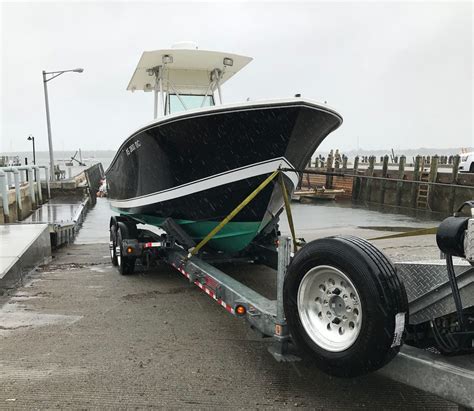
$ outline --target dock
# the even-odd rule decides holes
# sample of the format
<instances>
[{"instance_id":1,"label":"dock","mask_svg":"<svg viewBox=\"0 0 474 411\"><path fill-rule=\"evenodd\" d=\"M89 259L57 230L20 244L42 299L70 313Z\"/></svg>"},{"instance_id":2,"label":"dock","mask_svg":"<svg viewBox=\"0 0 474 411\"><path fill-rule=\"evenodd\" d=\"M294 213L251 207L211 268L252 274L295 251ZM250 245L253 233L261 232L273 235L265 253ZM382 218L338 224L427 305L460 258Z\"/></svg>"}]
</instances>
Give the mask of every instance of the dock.
<instances>
[{"instance_id":1,"label":"dock","mask_svg":"<svg viewBox=\"0 0 474 411\"><path fill-rule=\"evenodd\" d=\"M460 160L460 155L454 156L449 160L444 156L434 156L426 158L419 155L414 158L413 163L407 164L408 159L404 156L397 157L395 162L390 162L389 155L384 155L378 163L374 155L367 158L356 156L350 164L346 156L341 163L329 157L325 163L317 159L309 164L302 176L301 183L301 189L306 190L321 186L327 189L345 190L336 195L336 199L349 200L363 204L371 204L392 207L400 207L417 211L435 212L446 215L450 215L459 208L461 204L474 198L474 173L460 173L458 169Z\"/></svg>"},{"instance_id":2,"label":"dock","mask_svg":"<svg viewBox=\"0 0 474 411\"><path fill-rule=\"evenodd\" d=\"M14 187L8 191L2 188L2 210L1 214L7 223L13 216L15 221L0 225L1 240L0 269L0 294L9 290L22 283L23 279L34 267L47 261L50 257L53 249L72 243L82 223L90 205L95 204L96 199L95 192L103 172L101 164L96 164L82 170L78 175L65 180L51 182L47 180L48 174L46 167L46 180L42 181L39 167L35 168L13 167L3 168L5 174L11 173L15 175ZM21 171L27 171L30 176L29 181L22 181L19 177ZM33 177L35 169L36 171L36 181ZM30 208L21 207L27 203Z\"/></svg>"},{"instance_id":3,"label":"dock","mask_svg":"<svg viewBox=\"0 0 474 411\"><path fill-rule=\"evenodd\" d=\"M51 258L51 246L50 241L49 228L47 224L7 224L0 226L0 296L3 291L12 289L26 277L30 271L40 264L48 262Z\"/></svg>"}]
</instances>

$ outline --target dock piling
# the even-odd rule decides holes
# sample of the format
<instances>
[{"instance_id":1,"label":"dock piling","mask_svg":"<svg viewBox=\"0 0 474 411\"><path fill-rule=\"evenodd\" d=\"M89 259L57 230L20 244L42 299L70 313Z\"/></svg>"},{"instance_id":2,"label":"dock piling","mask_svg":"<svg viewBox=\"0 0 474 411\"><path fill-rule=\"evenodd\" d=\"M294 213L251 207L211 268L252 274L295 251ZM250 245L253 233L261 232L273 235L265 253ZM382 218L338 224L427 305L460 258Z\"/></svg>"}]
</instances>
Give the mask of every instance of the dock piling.
<instances>
[{"instance_id":1,"label":"dock piling","mask_svg":"<svg viewBox=\"0 0 474 411\"><path fill-rule=\"evenodd\" d=\"M440 156L436 155L431 158L430 169L428 180L429 182L434 183L436 182L437 178L439 159L439 157ZM433 189L436 187L432 187L428 186L427 199L427 200L428 207L431 211L432 207Z\"/></svg>"},{"instance_id":2,"label":"dock piling","mask_svg":"<svg viewBox=\"0 0 474 411\"><path fill-rule=\"evenodd\" d=\"M4 222L9 224L10 220L9 205L8 195L7 180L7 176L5 172L1 170L0 171L0 187L2 198L3 212Z\"/></svg>"},{"instance_id":3,"label":"dock piling","mask_svg":"<svg viewBox=\"0 0 474 411\"><path fill-rule=\"evenodd\" d=\"M15 189L16 202L17 212L17 220L19 221L21 220L23 215L22 210L21 189L20 184L21 186L20 179L20 174L19 170L14 170L13 173Z\"/></svg>"},{"instance_id":4,"label":"dock piling","mask_svg":"<svg viewBox=\"0 0 474 411\"><path fill-rule=\"evenodd\" d=\"M385 180L381 180L380 193L380 204L384 204L385 193L386 185L386 180L388 173L388 165L389 157L390 156L386 155L383 157L382 168L382 176Z\"/></svg>"},{"instance_id":5,"label":"dock piling","mask_svg":"<svg viewBox=\"0 0 474 411\"><path fill-rule=\"evenodd\" d=\"M333 163L333 157L330 153L327 158L326 166L328 174L329 172L330 174L333 170L332 171ZM326 188L332 188L332 177L331 175L327 175L326 178Z\"/></svg>"},{"instance_id":6,"label":"dock piling","mask_svg":"<svg viewBox=\"0 0 474 411\"><path fill-rule=\"evenodd\" d=\"M29 179L29 188L32 206L32 210L33 209L37 208L37 203L35 194L35 190L34 183L35 185L33 169L29 167L27 170L28 175Z\"/></svg>"},{"instance_id":7,"label":"dock piling","mask_svg":"<svg viewBox=\"0 0 474 411\"><path fill-rule=\"evenodd\" d=\"M368 177L366 184L365 196L365 200L366 202L370 202L372 183L372 179ZM370 156L369 159L369 165L367 169L367 176L372 177L374 173L374 169L376 157L374 156Z\"/></svg>"},{"instance_id":8,"label":"dock piling","mask_svg":"<svg viewBox=\"0 0 474 411\"><path fill-rule=\"evenodd\" d=\"M403 180L405 176L405 172L406 156L402 155L399 159L398 179ZM396 193L396 205L401 207L402 199L403 182L398 181L400 182L397 182Z\"/></svg>"},{"instance_id":9,"label":"dock piling","mask_svg":"<svg viewBox=\"0 0 474 411\"><path fill-rule=\"evenodd\" d=\"M347 167L348 157L344 155L343 154L342 161L342 170L344 174L347 170Z\"/></svg>"},{"instance_id":10,"label":"dock piling","mask_svg":"<svg viewBox=\"0 0 474 411\"><path fill-rule=\"evenodd\" d=\"M456 187L459 169L460 159L460 155L455 155L457 156L453 156L453 160L452 161L453 165L452 176L451 181L452 187L450 191L449 202L449 212L451 215L454 211L455 205L456 191Z\"/></svg>"},{"instance_id":11,"label":"dock piling","mask_svg":"<svg viewBox=\"0 0 474 411\"><path fill-rule=\"evenodd\" d=\"M359 199L360 191L360 179L357 177L358 173L359 160L359 156L356 156L354 160L353 171L353 175L354 175L353 179L353 183L352 194L354 200L358 200Z\"/></svg>"},{"instance_id":12,"label":"dock piling","mask_svg":"<svg viewBox=\"0 0 474 411\"><path fill-rule=\"evenodd\" d=\"M43 204L42 195L41 185L40 168L37 166L33 166L35 179L34 183L36 190L36 194L38 206L42 205Z\"/></svg>"},{"instance_id":13,"label":"dock piling","mask_svg":"<svg viewBox=\"0 0 474 411\"><path fill-rule=\"evenodd\" d=\"M420 179L421 155L417 155L415 159L414 164L413 177L413 181L419 181ZM411 197L412 208L417 208L418 184L412 184Z\"/></svg>"},{"instance_id":14,"label":"dock piling","mask_svg":"<svg viewBox=\"0 0 474 411\"><path fill-rule=\"evenodd\" d=\"M45 176L47 191L48 199L51 199L50 185L49 168L47 166L43 166L43 167L45 170Z\"/></svg>"}]
</instances>

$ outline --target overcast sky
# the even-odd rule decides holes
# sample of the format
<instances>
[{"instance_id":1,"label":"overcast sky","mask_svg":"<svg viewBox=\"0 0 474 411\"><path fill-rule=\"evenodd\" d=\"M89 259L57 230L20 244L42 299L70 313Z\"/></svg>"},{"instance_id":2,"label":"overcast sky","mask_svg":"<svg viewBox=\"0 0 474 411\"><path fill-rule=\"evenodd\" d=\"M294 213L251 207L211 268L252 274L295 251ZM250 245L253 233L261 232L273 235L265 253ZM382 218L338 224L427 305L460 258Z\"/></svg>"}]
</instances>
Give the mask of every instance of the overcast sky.
<instances>
[{"instance_id":1,"label":"overcast sky","mask_svg":"<svg viewBox=\"0 0 474 411\"><path fill-rule=\"evenodd\" d=\"M326 101L344 116L344 126L327 138L322 148L339 147L346 150L359 147L365 149L435 147L440 148L473 146L473 7L471 2L288 2L242 3L131 2L16 2L1 4L1 151L27 151L32 146L25 140L31 132L36 138L37 150L48 150L42 77L40 72L84 67L84 74L67 73L48 83L54 146L56 150L95 149L116 149L131 131L153 118L153 97L151 93L125 91L142 51L167 48L176 41L195 40L201 49L219 50L252 56L254 60L223 87L225 102L233 102L293 96L296 92L318 101Z\"/></svg>"}]
</instances>

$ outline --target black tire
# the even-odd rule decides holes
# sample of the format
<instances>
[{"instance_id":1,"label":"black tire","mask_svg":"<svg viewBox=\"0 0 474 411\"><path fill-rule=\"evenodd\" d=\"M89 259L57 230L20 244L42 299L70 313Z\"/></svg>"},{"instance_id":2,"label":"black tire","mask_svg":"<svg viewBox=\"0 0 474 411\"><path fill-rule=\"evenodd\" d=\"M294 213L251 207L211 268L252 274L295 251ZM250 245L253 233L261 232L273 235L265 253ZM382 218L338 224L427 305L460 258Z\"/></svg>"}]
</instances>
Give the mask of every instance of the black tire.
<instances>
[{"instance_id":1,"label":"black tire","mask_svg":"<svg viewBox=\"0 0 474 411\"><path fill-rule=\"evenodd\" d=\"M118 265L116 251L116 233L117 227L115 223L111 223L110 228L110 234L109 239L110 237L109 245L111 260L111 262L113 266L117 266Z\"/></svg>"},{"instance_id":2,"label":"black tire","mask_svg":"<svg viewBox=\"0 0 474 411\"><path fill-rule=\"evenodd\" d=\"M316 366L329 374L341 377L353 377L377 370L389 362L397 354L402 343L402 331L397 334L400 344L392 347L395 337L396 317L400 312L398 323L403 319L408 320L408 304L406 292L403 284L398 277L394 266L383 253L370 243L360 238L348 236L338 236L311 241L298 252L289 266L284 285L284 309L291 336L304 358L315 362ZM298 291L304 276L311 270L325 270L323 266L335 268L335 272L341 272L350 280L360 299L361 320L354 335L355 340L338 351L328 350L317 344L315 339L310 336L303 325L298 307ZM322 304L316 311L325 309ZM323 291L332 296L329 289ZM334 325L328 323L328 331Z\"/></svg>"},{"instance_id":3,"label":"black tire","mask_svg":"<svg viewBox=\"0 0 474 411\"><path fill-rule=\"evenodd\" d=\"M123 223L119 223L119 226L116 232L117 233L116 237L117 245L116 249L118 268L120 274L125 275L130 275L134 273L136 258L135 256L123 256L123 250L122 239L129 238L127 227Z\"/></svg>"},{"instance_id":4,"label":"black tire","mask_svg":"<svg viewBox=\"0 0 474 411\"><path fill-rule=\"evenodd\" d=\"M472 173L474 173L474 162L472 162L470 166L469 172Z\"/></svg>"}]
</instances>

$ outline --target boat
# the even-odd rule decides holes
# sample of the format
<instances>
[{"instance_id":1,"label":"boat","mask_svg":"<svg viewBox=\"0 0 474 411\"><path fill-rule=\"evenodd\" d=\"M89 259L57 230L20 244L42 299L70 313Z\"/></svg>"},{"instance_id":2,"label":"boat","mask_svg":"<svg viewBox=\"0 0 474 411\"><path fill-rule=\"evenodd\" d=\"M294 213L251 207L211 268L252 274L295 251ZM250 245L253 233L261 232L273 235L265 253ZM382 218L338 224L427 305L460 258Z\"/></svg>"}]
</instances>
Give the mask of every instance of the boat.
<instances>
[{"instance_id":1,"label":"boat","mask_svg":"<svg viewBox=\"0 0 474 411\"><path fill-rule=\"evenodd\" d=\"M171 218L195 241L201 240L274 171L281 168L285 186L291 196L301 177L295 170L304 168L312 154L323 140L342 123L342 117L328 106L299 96L282 99L223 104L222 86L251 62L251 57L230 53L197 49L194 43L180 43L167 50L144 51L126 90L134 92L140 90L154 94L154 120L138 128L123 141L106 173L107 193L113 210L138 222L161 227L166 219ZM283 197L279 184L272 182L249 204L216 234L206 246L210 249L231 253L241 252L261 234L276 226L284 204Z\"/></svg>"},{"instance_id":2,"label":"boat","mask_svg":"<svg viewBox=\"0 0 474 411\"><path fill-rule=\"evenodd\" d=\"M316 187L314 190L313 188L307 189L302 189L294 191L292 198L292 200L298 201L303 203L304 202L310 202L315 200L332 201L336 200L336 196L339 195L344 194L345 191L342 189L328 189L324 187Z\"/></svg>"}]
</instances>

